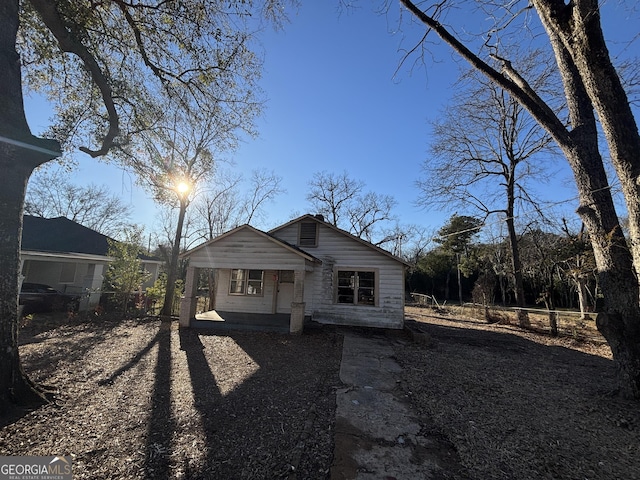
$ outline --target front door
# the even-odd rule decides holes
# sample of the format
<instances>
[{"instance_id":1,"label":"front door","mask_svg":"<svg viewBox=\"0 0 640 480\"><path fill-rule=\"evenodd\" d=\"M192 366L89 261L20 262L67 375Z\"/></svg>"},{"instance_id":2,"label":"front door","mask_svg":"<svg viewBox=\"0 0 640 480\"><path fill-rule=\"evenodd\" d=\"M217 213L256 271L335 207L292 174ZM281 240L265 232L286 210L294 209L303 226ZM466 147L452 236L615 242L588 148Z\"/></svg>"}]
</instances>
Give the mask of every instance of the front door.
<instances>
[{"instance_id":1,"label":"front door","mask_svg":"<svg viewBox=\"0 0 640 480\"><path fill-rule=\"evenodd\" d=\"M278 276L277 289L278 287L277 298L276 313L291 313L291 304L293 300L294 280L294 270L283 270L279 272Z\"/></svg>"}]
</instances>

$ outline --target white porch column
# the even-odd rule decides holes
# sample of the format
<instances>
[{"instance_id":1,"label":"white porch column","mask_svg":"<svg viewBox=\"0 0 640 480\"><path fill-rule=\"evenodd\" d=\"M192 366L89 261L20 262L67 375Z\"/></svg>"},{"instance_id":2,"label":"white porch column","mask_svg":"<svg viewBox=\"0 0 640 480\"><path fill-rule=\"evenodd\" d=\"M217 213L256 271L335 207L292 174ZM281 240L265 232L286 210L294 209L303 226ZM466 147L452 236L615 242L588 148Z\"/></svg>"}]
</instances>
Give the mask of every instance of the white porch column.
<instances>
[{"instance_id":1,"label":"white porch column","mask_svg":"<svg viewBox=\"0 0 640 480\"><path fill-rule=\"evenodd\" d=\"M290 324L290 333L302 333L303 329L305 309L304 296L304 290L305 270L294 270L294 281L293 300L291 305Z\"/></svg>"},{"instance_id":2,"label":"white porch column","mask_svg":"<svg viewBox=\"0 0 640 480\"><path fill-rule=\"evenodd\" d=\"M189 266L187 269L184 294L181 299L179 321L180 327L189 327L191 320L195 315L197 300L197 288L198 268Z\"/></svg>"},{"instance_id":3,"label":"white porch column","mask_svg":"<svg viewBox=\"0 0 640 480\"><path fill-rule=\"evenodd\" d=\"M99 305L101 296L101 289L103 282L105 264L93 264L88 269L87 274L82 285L88 293L86 299L81 300L85 307L81 306L80 310L88 310L96 307Z\"/></svg>"}]
</instances>

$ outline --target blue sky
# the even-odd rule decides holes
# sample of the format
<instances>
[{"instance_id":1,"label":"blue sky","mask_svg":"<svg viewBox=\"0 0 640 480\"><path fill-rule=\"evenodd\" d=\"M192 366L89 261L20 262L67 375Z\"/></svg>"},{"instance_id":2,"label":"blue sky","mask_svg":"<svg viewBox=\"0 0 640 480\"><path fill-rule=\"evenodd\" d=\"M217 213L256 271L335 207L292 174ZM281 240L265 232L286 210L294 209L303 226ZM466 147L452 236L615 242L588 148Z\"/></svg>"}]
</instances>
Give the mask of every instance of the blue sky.
<instances>
[{"instance_id":1,"label":"blue sky","mask_svg":"<svg viewBox=\"0 0 640 480\"><path fill-rule=\"evenodd\" d=\"M401 48L413 46L403 33L392 33L397 26L395 19L375 13L366 1L362 9L339 13L337 1L304 1L282 31L265 31L262 37L265 56L265 68L262 85L268 99L264 113L257 123L259 138L246 140L237 151L229 155L236 163L235 169L248 174L254 168L268 168L283 177L283 187L288 191L268 206L267 219L259 227L268 229L291 218L294 213L307 213L309 209L306 200L307 183L316 171L339 173L346 170L351 177L364 182L367 190L394 196L398 203L396 213L404 224L411 223L434 229L441 228L452 212L423 211L413 205L420 192L413 186L429 148L429 123L447 103L459 71L455 58L447 48L435 49L437 64L429 66L428 71L406 65L396 71L402 58ZM135 185L135 179L116 166L104 164L79 153L75 156L80 167L72 173L74 183L90 183L106 185L126 202L133 205L133 220L151 230L157 225L156 208L149 195ZM564 162L550 184L545 187L547 196L555 201L574 197L571 175ZM46 127L49 111L40 99L25 97L25 105L32 130L37 134ZM567 205L568 210L576 210L576 203Z\"/></svg>"}]
</instances>

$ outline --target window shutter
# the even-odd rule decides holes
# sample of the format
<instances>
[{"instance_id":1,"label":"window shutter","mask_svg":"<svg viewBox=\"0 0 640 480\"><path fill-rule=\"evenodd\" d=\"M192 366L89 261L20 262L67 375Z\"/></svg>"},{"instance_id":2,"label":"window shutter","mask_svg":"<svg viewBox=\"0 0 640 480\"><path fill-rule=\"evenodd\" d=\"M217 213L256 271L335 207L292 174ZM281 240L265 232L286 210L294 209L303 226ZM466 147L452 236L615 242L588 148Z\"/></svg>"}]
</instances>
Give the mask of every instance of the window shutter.
<instances>
[{"instance_id":1,"label":"window shutter","mask_svg":"<svg viewBox=\"0 0 640 480\"><path fill-rule=\"evenodd\" d=\"M300 224L299 246L313 247L317 246L317 228L318 224L315 222L304 222Z\"/></svg>"}]
</instances>

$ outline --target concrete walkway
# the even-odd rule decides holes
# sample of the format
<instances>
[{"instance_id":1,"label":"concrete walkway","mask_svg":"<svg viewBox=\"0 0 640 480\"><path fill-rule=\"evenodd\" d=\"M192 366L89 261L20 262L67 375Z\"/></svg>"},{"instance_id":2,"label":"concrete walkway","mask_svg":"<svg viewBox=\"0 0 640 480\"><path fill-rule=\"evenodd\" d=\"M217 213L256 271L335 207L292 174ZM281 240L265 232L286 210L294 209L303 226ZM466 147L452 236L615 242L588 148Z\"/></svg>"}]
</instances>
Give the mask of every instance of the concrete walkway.
<instances>
[{"instance_id":1,"label":"concrete walkway","mask_svg":"<svg viewBox=\"0 0 640 480\"><path fill-rule=\"evenodd\" d=\"M393 359L392 339L383 334L376 336L361 336L356 333L346 332L344 339L340 378L344 386L337 391L334 463L331 470L331 480L354 479L362 480L375 479L406 479L467 478L449 470L451 444L441 445L438 439L425 437L421 433L422 427L410 404L403 399L397 384L402 369ZM449 459L444 461L440 462L441 455Z\"/></svg>"}]
</instances>

